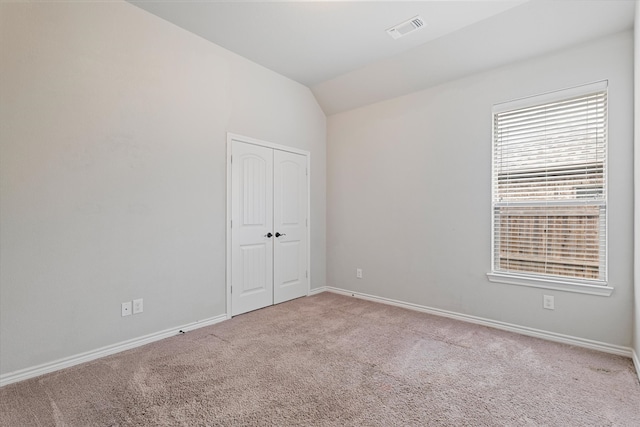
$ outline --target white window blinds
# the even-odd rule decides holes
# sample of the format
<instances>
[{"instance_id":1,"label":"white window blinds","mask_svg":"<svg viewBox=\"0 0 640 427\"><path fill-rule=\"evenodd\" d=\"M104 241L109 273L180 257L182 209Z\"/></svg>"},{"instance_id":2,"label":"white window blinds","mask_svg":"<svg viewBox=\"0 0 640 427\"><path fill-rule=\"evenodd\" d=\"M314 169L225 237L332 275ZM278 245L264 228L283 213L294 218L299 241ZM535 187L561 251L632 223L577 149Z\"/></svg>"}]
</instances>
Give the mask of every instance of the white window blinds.
<instances>
[{"instance_id":1,"label":"white window blinds","mask_svg":"<svg viewBox=\"0 0 640 427\"><path fill-rule=\"evenodd\" d=\"M606 280L606 210L607 97L606 82L565 93L554 93L553 100L545 101L541 98L531 98L526 101L529 105L509 108L503 105L494 108L493 139L493 202L493 271L580 279L604 284Z\"/></svg>"}]
</instances>

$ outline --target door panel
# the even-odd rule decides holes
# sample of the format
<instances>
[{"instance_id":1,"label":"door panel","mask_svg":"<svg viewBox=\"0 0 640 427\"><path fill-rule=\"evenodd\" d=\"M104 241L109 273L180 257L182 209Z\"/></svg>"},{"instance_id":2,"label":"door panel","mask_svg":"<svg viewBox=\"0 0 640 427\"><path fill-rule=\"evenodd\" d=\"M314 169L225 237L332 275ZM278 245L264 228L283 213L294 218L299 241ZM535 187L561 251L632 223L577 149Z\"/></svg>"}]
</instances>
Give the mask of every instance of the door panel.
<instances>
[{"instance_id":1,"label":"door panel","mask_svg":"<svg viewBox=\"0 0 640 427\"><path fill-rule=\"evenodd\" d=\"M264 147L233 141L232 150L232 251L232 269L231 273L232 291L232 316L274 304L273 303L273 237L266 237L273 229L273 150Z\"/></svg>"},{"instance_id":2,"label":"door panel","mask_svg":"<svg viewBox=\"0 0 640 427\"><path fill-rule=\"evenodd\" d=\"M267 245L271 245L270 241L269 243L265 244L248 245L240 246L241 254L241 262L243 270L242 275L242 282L239 291L241 297L257 292L260 292L266 289L266 276L267 272L266 261L268 248Z\"/></svg>"},{"instance_id":3,"label":"door panel","mask_svg":"<svg viewBox=\"0 0 640 427\"><path fill-rule=\"evenodd\" d=\"M300 251L300 242L298 241L279 242L279 254L282 258L282 262L279 266L281 275L280 277L282 286L285 286L298 283L301 279L300 274L300 254L305 251ZM284 239L281 236L280 239Z\"/></svg>"},{"instance_id":4,"label":"door panel","mask_svg":"<svg viewBox=\"0 0 640 427\"><path fill-rule=\"evenodd\" d=\"M274 234L279 237L274 237L274 303L278 303L306 295L308 291L307 240L307 181L306 156L278 150L274 150L274 192L273 196L274 212Z\"/></svg>"},{"instance_id":5,"label":"door panel","mask_svg":"<svg viewBox=\"0 0 640 427\"><path fill-rule=\"evenodd\" d=\"M282 225L297 225L300 221L300 183L299 177L304 171L304 167L290 160L284 160L279 165L279 178L275 184L280 184L281 188L280 195L280 219Z\"/></svg>"}]
</instances>

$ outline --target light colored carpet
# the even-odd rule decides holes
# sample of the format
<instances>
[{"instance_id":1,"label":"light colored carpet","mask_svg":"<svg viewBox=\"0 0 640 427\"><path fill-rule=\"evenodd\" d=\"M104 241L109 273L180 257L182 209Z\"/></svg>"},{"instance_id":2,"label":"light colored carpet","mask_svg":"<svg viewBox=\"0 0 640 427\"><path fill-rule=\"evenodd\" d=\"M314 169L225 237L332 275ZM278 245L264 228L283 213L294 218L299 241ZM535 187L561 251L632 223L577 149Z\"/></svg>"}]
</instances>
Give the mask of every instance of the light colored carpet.
<instances>
[{"instance_id":1,"label":"light colored carpet","mask_svg":"<svg viewBox=\"0 0 640 427\"><path fill-rule=\"evenodd\" d=\"M224 426L247 425L274 426L296 425L319 426L537 426L640 426L640 387L630 359L554 343L345 296L324 293L238 316L231 320L88 363L0 388L0 426Z\"/></svg>"}]
</instances>

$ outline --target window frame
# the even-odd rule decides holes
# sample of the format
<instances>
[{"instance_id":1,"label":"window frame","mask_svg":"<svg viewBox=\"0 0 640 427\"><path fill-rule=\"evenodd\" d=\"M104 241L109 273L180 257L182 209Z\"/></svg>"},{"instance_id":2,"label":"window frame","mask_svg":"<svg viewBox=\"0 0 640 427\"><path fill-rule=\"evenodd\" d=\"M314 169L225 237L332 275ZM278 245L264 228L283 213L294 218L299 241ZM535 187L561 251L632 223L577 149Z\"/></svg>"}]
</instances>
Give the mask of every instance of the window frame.
<instances>
[{"instance_id":1,"label":"window frame","mask_svg":"<svg viewBox=\"0 0 640 427\"><path fill-rule=\"evenodd\" d=\"M494 186L496 161L495 154L495 114L566 100L571 98L596 92L605 91L608 98L608 80L601 81L533 96L522 98L493 105L491 116L492 129L491 138L491 269L487 276L489 281L499 283L579 293L602 296L610 296L614 289L608 283L608 235L608 213L608 147L609 143L608 118L609 114L608 107L605 119L607 132L605 143L604 178L604 206L606 211L604 228L605 232L604 247L604 280L597 280L567 276L562 276L539 274L533 272L499 271L495 270L496 231L495 222L495 184Z\"/></svg>"}]
</instances>

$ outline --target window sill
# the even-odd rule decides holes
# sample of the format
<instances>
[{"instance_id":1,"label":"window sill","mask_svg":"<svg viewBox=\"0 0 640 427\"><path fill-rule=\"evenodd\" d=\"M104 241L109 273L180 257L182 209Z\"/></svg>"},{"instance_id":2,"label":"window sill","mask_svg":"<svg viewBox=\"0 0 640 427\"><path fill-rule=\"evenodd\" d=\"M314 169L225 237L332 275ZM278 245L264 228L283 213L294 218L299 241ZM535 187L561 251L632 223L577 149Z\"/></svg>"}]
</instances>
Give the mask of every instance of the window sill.
<instances>
[{"instance_id":1,"label":"window sill","mask_svg":"<svg viewBox=\"0 0 640 427\"><path fill-rule=\"evenodd\" d=\"M595 284L585 281L586 282L548 278L543 278L517 274L509 273L487 273L488 281L499 283L539 288L602 296L610 296L614 289L605 282L604 285Z\"/></svg>"}]
</instances>

